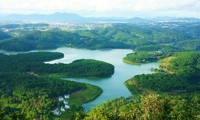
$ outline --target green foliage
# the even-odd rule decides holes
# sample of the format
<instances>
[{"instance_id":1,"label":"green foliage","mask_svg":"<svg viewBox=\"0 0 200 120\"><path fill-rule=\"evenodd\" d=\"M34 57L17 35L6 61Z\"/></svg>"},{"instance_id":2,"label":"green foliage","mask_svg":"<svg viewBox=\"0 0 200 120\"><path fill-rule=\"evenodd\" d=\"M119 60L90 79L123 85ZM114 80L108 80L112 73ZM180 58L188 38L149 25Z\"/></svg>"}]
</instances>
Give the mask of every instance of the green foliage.
<instances>
[{"instance_id":1,"label":"green foliage","mask_svg":"<svg viewBox=\"0 0 200 120\"><path fill-rule=\"evenodd\" d=\"M99 87L93 86L94 85L85 84L86 88L86 89L72 93L70 97L69 103L72 105L77 105L75 106L79 105L78 106L88 102L91 101L92 101L100 95L102 95L100 94L104 91Z\"/></svg>"},{"instance_id":2,"label":"green foliage","mask_svg":"<svg viewBox=\"0 0 200 120\"><path fill-rule=\"evenodd\" d=\"M195 92L199 92L200 90L200 85L197 84L200 82L200 80L196 80L195 81L196 77L189 77L184 75L166 74L160 73L156 73L158 74L140 75L133 76L135 77L131 79L126 83L126 85L129 89L130 91L134 93L135 91L133 90L146 91L151 90L161 92L177 93Z\"/></svg>"},{"instance_id":3,"label":"green foliage","mask_svg":"<svg viewBox=\"0 0 200 120\"><path fill-rule=\"evenodd\" d=\"M104 77L111 76L114 72L114 66L108 63L107 63L100 61L93 60L89 59L80 59L82 60L77 60L73 61L70 65L69 63L68 70L69 68L68 72L69 76L77 76L75 75L79 76L92 77Z\"/></svg>"},{"instance_id":4,"label":"green foliage","mask_svg":"<svg viewBox=\"0 0 200 120\"><path fill-rule=\"evenodd\" d=\"M46 74L62 74L63 76L74 77L104 77L111 76L114 72L114 66L108 63L100 61L92 60L87 60L81 59L83 60L77 60L69 64L61 64L63 63L55 64L46 64L42 62L49 61L55 59L62 58L64 55L61 53L53 53L43 52L41 53L30 53L14 55L7 56L9 55L0 54L0 65L1 63L0 71L3 72L28 72L32 74L33 73L37 75Z\"/></svg>"},{"instance_id":5,"label":"green foliage","mask_svg":"<svg viewBox=\"0 0 200 120\"><path fill-rule=\"evenodd\" d=\"M184 41L177 43L179 44L176 44L177 47L181 47L185 50L189 51L196 50L200 50L200 39L198 39L194 40Z\"/></svg>"},{"instance_id":6,"label":"green foliage","mask_svg":"<svg viewBox=\"0 0 200 120\"><path fill-rule=\"evenodd\" d=\"M81 107L80 107L83 103L88 102L96 98L102 93L102 89L96 86L64 80L59 79L52 77L44 77L44 75L57 74L62 74L68 76L72 76L77 77L81 76L88 77L100 77L109 75L113 74L114 70L114 66L110 64L104 62L93 60L77 60L70 64L47 64L43 63L43 62L61 58L65 56L61 53L53 52L55 53L47 52L33 52L24 54L10 55L0 54L0 109L1 107L0 115L0 119L55 119L51 111L61 105L58 102L58 97L67 94L71 94L72 100L69 100L71 109L66 113L68 118L78 111L82 111Z\"/></svg>"},{"instance_id":7,"label":"green foliage","mask_svg":"<svg viewBox=\"0 0 200 120\"><path fill-rule=\"evenodd\" d=\"M137 50L148 51L150 49L154 50L167 51L193 50L199 50L199 46L198 42L200 37L199 30L199 24L187 23L175 23L178 25L174 27L173 23L168 23L166 26L161 24L152 25L148 24L142 25L118 24L114 24L110 27L104 28L97 28L93 30L85 30L69 32L59 30L41 31L21 32L19 36L7 39L1 40L0 45L0 49L11 51L28 51L38 49L54 49L63 46L83 48L93 49L108 48L136 48ZM26 26L32 26L31 24Z\"/></svg>"},{"instance_id":8,"label":"green foliage","mask_svg":"<svg viewBox=\"0 0 200 120\"><path fill-rule=\"evenodd\" d=\"M60 95L68 94L79 90L86 89L86 87L84 84L52 78L44 77L37 77L33 75L22 73L0 73L0 95L1 99L0 102L1 108L0 115L2 119L7 119L9 118L14 119L14 117L17 119L49 119L53 117L51 113L51 110L56 106L58 105L57 100Z\"/></svg>"},{"instance_id":9,"label":"green foliage","mask_svg":"<svg viewBox=\"0 0 200 120\"><path fill-rule=\"evenodd\" d=\"M0 61L8 61L13 62L11 61L20 62L45 62L57 59L63 58L64 56L64 54L63 53L55 52L29 52L31 53L27 53L12 55L8 55L8 56L1 53L0 56L1 60Z\"/></svg>"},{"instance_id":10,"label":"green foliage","mask_svg":"<svg viewBox=\"0 0 200 120\"><path fill-rule=\"evenodd\" d=\"M97 29L85 32L81 31L75 31L82 36L86 36L98 39L98 41L100 37L102 42L103 41L105 40L111 42L119 44L122 44L126 46L126 48L135 48L139 50L145 51L149 51L149 47L152 50L173 51L181 50L181 49L185 50L184 46L178 45L182 42L188 42L187 45L190 45L189 41L191 41L191 39L199 39L200 36L199 31L199 24L186 23L180 24L182 23L175 23L178 25L174 28L173 23L172 24L168 23L166 26L168 26L169 27L165 27L165 25L159 25L160 24L155 25L151 25L147 24L143 25L117 24L115 24L110 27ZM192 51L197 49L194 47L199 47L197 46L191 46Z\"/></svg>"},{"instance_id":11,"label":"green foliage","mask_svg":"<svg viewBox=\"0 0 200 120\"><path fill-rule=\"evenodd\" d=\"M132 64L136 63L135 64L139 63L137 64L144 63L155 62L162 58L167 57L165 56L169 56L172 54L170 53L164 53L161 51L150 51L152 52L148 51L150 52L146 51L142 51L144 52L138 52L127 54L126 57L123 58L123 61L127 63L134 63Z\"/></svg>"},{"instance_id":12,"label":"green foliage","mask_svg":"<svg viewBox=\"0 0 200 120\"><path fill-rule=\"evenodd\" d=\"M176 48L177 47L162 45L142 45L144 46L139 46L134 49L137 51L160 51L164 53L170 52L174 52L180 50Z\"/></svg>"},{"instance_id":13,"label":"green foliage","mask_svg":"<svg viewBox=\"0 0 200 120\"><path fill-rule=\"evenodd\" d=\"M19 37L11 38L0 42L0 48L5 50L12 51L26 51L38 49L53 49L63 45L67 43L63 41L67 41L69 39L73 39L73 35L70 34L65 32L64 34L62 31L52 31L46 32L36 31L32 31L27 33L26 34Z\"/></svg>"},{"instance_id":14,"label":"green foliage","mask_svg":"<svg viewBox=\"0 0 200 120\"><path fill-rule=\"evenodd\" d=\"M54 49L63 46L75 47L84 48L96 49L99 48L115 48L118 46L122 46L122 45L114 43L107 41L98 40L95 38L89 38L92 36L81 36L76 33L72 33L64 31L55 30L53 31L42 31L44 32L38 31L32 31L24 34L18 37L14 37L9 39L3 40L0 43L0 49L6 50L9 51L26 51L42 49Z\"/></svg>"},{"instance_id":15,"label":"green foliage","mask_svg":"<svg viewBox=\"0 0 200 120\"><path fill-rule=\"evenodd\" d=\"M174 59L172 59L167 67L167 70L175 72L177 74L188 74L192 75L196 74L199 75L200 71L200 66L199 68L200 62L200 52L181 52L183 53L178 53L174 55Z\"/></svg>"},{"instance_id":16,"label":"green foliage","mask_svg":"<svg viewBox=\"0 0 200 120\"><path fill-rule=\"evenodd\" d=\"M166 92L174 94L181 93L195 92L199 92L200 91L200 87L199 82L200 82L200 78L199 73L200 75L200 69L199 64L200 66L200 53L198 52L183 52L179 53L176 53L168 59L163 59L165 60L161 61L166 63L162 63L161 72L154 74L144 75L137 75L132 78L125 83L126 85L132 93L142 92L146 92L150 90L156 91L159 92ZM168 72L163 72L163 71L167 71Z\"/></svg>"},{"instance_id":17,"label":"green foliage","mask_svg":"<svg viewBox=\"0 0 200 120\"><path fill-rule=\"evenodd\" d=\"M190 120L199 120L198 116L200 111L200 102L199 95L181 96L175 96L163 95L151 94L153 95L141 96L142 97L137 96L126 98L120 98L109 101L91 110L84 119L87 120L183 120L181 119Z\"/></svg>"}]
</instances>

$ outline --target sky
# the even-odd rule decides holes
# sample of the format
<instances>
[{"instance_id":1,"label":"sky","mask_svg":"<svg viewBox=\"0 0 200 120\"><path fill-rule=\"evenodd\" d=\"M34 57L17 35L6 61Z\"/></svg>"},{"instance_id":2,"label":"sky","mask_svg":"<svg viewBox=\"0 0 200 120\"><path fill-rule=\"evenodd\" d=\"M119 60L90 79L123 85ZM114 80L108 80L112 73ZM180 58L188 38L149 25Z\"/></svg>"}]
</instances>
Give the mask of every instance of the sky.
<instances>
[{"instance_id":1,"label":"sky","mask_svg":"<svg viewBox=\"0 0 200 120\"><path fill-rule=\"evenodd\" d=\"M0 14L4 15L9 14L49 14L57 12L65 12L76 13L83 16L92 17L155 17L160 16L183 17L195 17L200 18L200 0L0 0Z\"/></svg>"}]
</instances>

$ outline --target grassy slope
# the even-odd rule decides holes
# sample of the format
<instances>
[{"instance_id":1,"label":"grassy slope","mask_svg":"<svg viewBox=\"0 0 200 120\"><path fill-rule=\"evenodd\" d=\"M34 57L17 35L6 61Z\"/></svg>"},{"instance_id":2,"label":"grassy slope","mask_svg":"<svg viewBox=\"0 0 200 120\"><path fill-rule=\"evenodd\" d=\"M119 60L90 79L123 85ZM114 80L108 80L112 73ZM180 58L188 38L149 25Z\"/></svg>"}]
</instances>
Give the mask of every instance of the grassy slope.
<instances>
[{"instance_id":1,"label":"grassy slope","mask_svg":"<svg viewBox=\"0 0 200 120\"><path fill-rule=\"evenodd\" d=\"M175 58L174 56L169 56L171 57L167 57L161 60L160 63L160 67L164 70L171 74L174 74L174 72L167 70L167 66L171 63L169 62Z\"/></svg>"},{"instance_id":2,"label":"grassy slope","mask_svg":"<svg viewBox=\"0 0 200 120\"><path fill-rule=\"evenodd\" d=\"M101 88L99 87L87 84L86 85L87 88L85 90L81 90L73 93L71 94L71 98L70 98L69 102L72 106L73 104L76 105L81 105L85 103L89 102L95 99L103 92Z\"/></svg>"}]
</instances>

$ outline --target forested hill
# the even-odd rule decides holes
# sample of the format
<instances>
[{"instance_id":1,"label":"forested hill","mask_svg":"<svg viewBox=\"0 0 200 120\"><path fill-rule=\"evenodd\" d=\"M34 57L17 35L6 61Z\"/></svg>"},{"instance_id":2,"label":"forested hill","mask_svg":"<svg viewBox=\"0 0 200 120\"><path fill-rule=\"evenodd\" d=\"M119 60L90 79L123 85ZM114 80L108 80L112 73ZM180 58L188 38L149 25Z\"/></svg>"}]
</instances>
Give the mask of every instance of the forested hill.
<instances>
[{"instance_id":1,"label":"forested hill","mask_svg":"<svg viewBox=\"0 0 200 120\"><path fill-rule=\"evenodd\" d=\"M68 32L64 31L56 30L52 30L48 31L42 31L44 32L38 31L33 31L22 34L18 37L15 37L7 39L0 41L0 49L10 51L26 51L44 49L53 49L64 46L72 47L87 48L91 49L106 48L124 48L128 45L118 44L117 42L105 41L104 38L93 38L85 36L80 36L79 34L75 33Z\"/></svg>"},{"instance_id":2,"label":"forested hill","mask_svg":"<svg viewBox=\"0 0 200 120\"><path fill-rule=\"evenodd\" d=\"M58 101L59 96L63 96L66 94L70 94L71 98L69 102L70 108L67 112L63 112L65 119L67 113L67 119L74 115L78 111L82 111L83 109L80 105L87 102L91 101L97 97L102 93L102 89L96 86L64 80L57 77L106 77L111 76L114 72L114 66L110 64L101 61L93 60L88 60L80 59L82 60L77 60L69 64L45 64L44 62L64 57L64 54L56 52L32 52L28 53L12 55L7 55L0 53L0 112L0 119L4 120L11 119L20 119L24 120L37 119L55 119L56 117L52 111L65 105ZM61 119L63 115L58 118ZM77 103L73 101L79 101Z\"/></svg>"},{"instance_id":3,"label":"forested hill","mask_svg":"<svg viewBox=\"0 0 200 120\"><path fill-rule=\"evenodd\" d=\"M172 58L167 60L169 61L163 61L162 66L163 64L162 68L163 67L167 70L177 74L188 74L192 76L193 75L200 75L200 52L178 52L180 53L176 53L171 57L169 58Z\"/></svg>"},{"instance_id":4,"label":"forested hill","mask_svg":"<svg viewBox=\"0 0 200 120\"><path fill-rule=\"evenodd\" d=\"M164 92L172 94L185 93L199 93L200 91L200 52L180 52L182 53L177 53L172 56L168 58L165 58L161 64L161 69L158 73L145 75L137 75L132 78L125 83L126 85L132 93L143 92L153 91L158 92Z\"/></svg>"},{"instance_id":5,"label":"forested hill","mask_svg":"<svg viewBox=\"0 0 200 120\"><path fill-rule=\"evenodd\" d=\"M12 61L19 62L45 62L57 59L60 59L64 57L64 54L63 53L55 52L29 52L31 53L27 53L12 55L6 55L2 53L0 53L0 59L1 57L0 61L3 62L14 62Z\"/></svg>"},{"instance_id":6,"label":"forested hill","mask_svg":"<svg viewBox=\"0 0 200 120\"><path fill-rule=\"evenodd\" d=\"M23 120L38 119L52 119L56 116L53 116L51 111L56 107L57 107L59 103L57 101L58 97L65 94L70 94L76 91L78 91L83 90L87 88L85 84L74 82L69 81L65 81L58 79L46 77L38 77L33 75L13 72L11 73L0 72L0 97L1 95L0 104L0 118L1 120L12 119L10 120L19 119Z\"/></svg>"},{"instance_id":7,"label":"forested hill","mask_svg":"<svg viewBox=\"0 0 200 120\"><path fill-rule=\"evenodd\" d=\"M61 64L63 63L55 64L46 64L42 62L49 61L55 59L62 58L64 55L61 53L55 53L45 52L39 53L41 52L36 53L32 52L32 53L21 54L13 55L8 55L0 54L0 63L1 65L0 72L32 72L36 74L57 74L67 77L65 76L76 77L106 77L111 76L114 72L114 66L108 63L103 62L101 61L91 60L87 60L81 59L83 60L77 60L69 64Z\"/></svg>"},{"instance_id":8,"label":"forested hill","mask_svg":"<svg viewBox=\"0 0 200 120\"><path fill-rule=\"evenodd\" d=\"M160 24L153 25L145 24L146 25L119 24L114 25L111 27L93 30L91 31L80 31L79 34L85 36L95 37L104 38L108 41L117 42L123 43L132 47L133 48L137 48L141 46L144 47L144 46L149 47L147 46L154 45L150 48L155 50L155 45L159 45L157 46L156 47L159 49L163 49L167 47L176 47L182 49L193 50L197 50L200 42L197 42L200 38L199 29L199 23L171 23L173 24L167 23L162 23ZM193 42L194 43L191 45L186 45L188 40ZM196 42L195 46L194 42ZM180 46L183 45L185 46Z\"/></svg>"},{"instance_id":9,"label":"forested hill","mask_svg":"<svg viewBox=\"0 0 200 120\"><path fill-rule=\"evenodd\" d=\"M58 30L41 31L21 32L17 37L13 37L8 39L0 40L0 49L11 51L27 51L37 49L52 49L63 46L83 48L93 49L108 48L132 48L136 50L168 50L172 51L191 50L200 50L200 34L199 30L200 23L177 23L143 24L114 24L110 27L102 28L98 28L91 30L81 30L77 31L69 32Z\"/></svg>"}]
</instances>

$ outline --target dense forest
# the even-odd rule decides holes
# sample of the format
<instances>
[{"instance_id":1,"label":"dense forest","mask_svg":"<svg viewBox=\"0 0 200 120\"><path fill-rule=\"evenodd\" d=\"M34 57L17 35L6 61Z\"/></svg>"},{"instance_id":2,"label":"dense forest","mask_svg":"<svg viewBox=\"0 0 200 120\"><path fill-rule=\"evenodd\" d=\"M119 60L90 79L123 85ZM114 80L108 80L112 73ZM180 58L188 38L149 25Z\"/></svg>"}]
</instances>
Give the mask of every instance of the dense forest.
<instances>
[{"instance_id":1,"label":"dense forest","mask_svg":"<svg viewBox=\"0 0 200 120\"><path fill-rule=\"evenodd\" d=\"M55 117L51 111L56 108L59 104L58 101L58 97L63 95L66 94L70 94L76 91L83 90L87 89L86 85L82 83L73 82L69 81L64 81L64 80L47 77L39 77L26 73L17 73L11 72L13 73L0 73L0 88L1 86L0 93L0 98L1 96L0 103L0 118L1 120L8 119L21 119L25 120L36 119L52 119ZM72 109L76 109L75 105ZM99 89L97 86L95 89ZM94 96L90 96L88 97L92 97ZM87 98L88 96L84 97Z\"/></svg>"},{"instance_id":2,"label":"dense forest","mask_svg":"<svg viewBox=\"0 0 200 120\"><path fill-rule=\"evenodd\" d=\"M145 95L139 96L135 95L131 97L125 98L121 97L107 102L91 110L88 114L84 116L84 115L77 114L76 118L78 119L91 120L199 120L200 106L200 98L199 94L188 95L182 96L161 95L155 94L151 94L149 95Z\"/></svg>"},{"instance_id":3,"label":"dense forest","mask_svg":"<svg viewBox=\"0 0 200 120\"><path fill-rule=\"evenodd\" d=\"M46 64L43 62L48 61L55 59L62 58L64 55L61 53L54 53L42 52L36 53L32 52L32 53L21 54L13 55L8 55L0 54L0 62L1 66L0 68L0 72L26 72L33 73L37 75L52 74L56 74L61 75L67 77L106 77L111 76L114 72L114 66L110 64L105 62L87 59L77 60L69 64L57 63L59 64Z\"/></svg>"},{"instance_id":4,"label":"dense forest","mask_svg":"<svg viewBox=\"0 0 200 120\"><path fill-rule=\"evenodd\" d=\"M161 67L165 68L168 71L175 72L173 73L180 74L189 74L190 76L195 75L199 75L200 73L200 52L183 52L179 53L175 53L172 57L173 58L168 61L163 62L162 65L165 65ZM167 62L169 63L166 63ZM166 65L167 64L169 65Z\"/></svg>"},{"instance_id":5,"label":"dense forest","mask_svg":"<svg viewBox=\"0 0 200 120\"><path fill-rule=\"evenodd\" d=\"M78 35L77 33L73 33L65 31L55 30L52 30L48 31L32 31L23 33L22 35L18 37L14 37L0 41L0 49L6 50L9 51L26 51L42 49L53 49L64 46L72 47L87 48L93 49L102 48L118 48L116 43L114 43L107 41L103 41L92 38L87 37ZM111 47L108 46L111 45Z\"/></svg>"},{"instance_id":6,"label":"dense forest","mask_svg":"<svg viewBox=\"0 0 200 120\"><path fill-rule=\"evenodd\" d=\"M81 111L83 110L81 106L83 103L91 101L97 97L102 93L102 89L98 87L87 84L74 82L63 80L56 78L61 76L86 77L104 77L112 75L114 72L114 66L110 64L101 61L91 60L77 60L69 64L45 64L44 62L57 59L63 58L64 54L56 52L31 52L27 53L12 55L7 55L0 53L0 98L1 96L0 105L0 119L21 119L25 120L34 119L55 119L56 116L54 116L52 110L56 108L61 105L58 101L58 97L67 94L71 94L72 100L70 100L71 109L66 113L69 119L76 111ZM72 98L76 93L83 94ZM79 101L79 103L74 103L74 101ZM62 115L61 117L58 119L62 119ZM87 92L88 94L83 95Z\"/></svg>"},{"instance_id":7,"label":"dense forest","mask_svg":"<svg viewBox=\"0 0 200 120\"><path fill-rule=\"evenodd\" d=\"M195 76L179 75L171 74L158 73L154 74L142 75L137 75L133 78L130 80L126 82L126 84L130 91L132 91L132 93L143 92L147 92L152 90L154 91L163 92L167 92L172 94L183 93L200 92L200 87L199 83L200 81L199 77Z\"/></svg>"},{"instance_id":8,"label":"dense forest","mask_svg":"<svg viewBox=\"0 0 200 120\"><path fill-rule=\"evenodd\" d=\"M199 38L199 27L198 23L165 23L167 24L163 23L161 25L157 24L153 25L149 24L140 25L142 24L137 25L133 24L116 24L111 27L105 28L89 31L79 31L79 35L87 36L95 38L104 38L109 41L118 42L124 43L133 47L135 46L152 45L156 45L163 44L161 45L171 46L174 44L176 44L181 41L185 41Z\"/></svg>"},{"instance_id":9,"label":"dense forest","mask_svg":"<svg viewBox=\"0 0 200 120\"><path fill-rule=\"evenodd\" d=\"M198 52L183 52L179 53L175 53L173 56L169 57L172 59L162 60L165 61L161 63L161 68L160 72L154 74L142 75L137 75L132 78L126 82L126 84L129 89L132 93L143 92L147 92L152 90L154 91L163 92L167 92L172 94L193 92L198 93L200 92L200 84L199 86L200 78L200 66L199 68L200 62L200 53Z\"/></svg>"},{"instance_id":10,"label":"dense forest","mask_svg":"<svg viewBox=\"0 0 200 120\"><path fill-rule=\"evenodd\" d=\"M199 50L200 46L199 47L200 40L199 23L164 23L160 24L144 24L139 25L135 24L114 24L110 27L102 28L98 28L91 30L82 30L70 32L58 30L40 31L31 31L23 32L17 36L10 38L5 38L0 41L0 49L11 51L28 51L38 49L52 49L63 46L73 47L94 49L107 48L125 48L140 49L142 48L147 50L149 49L157 51L157 50L168 51L195 50Z\"/></svg>"}]
</instances>

